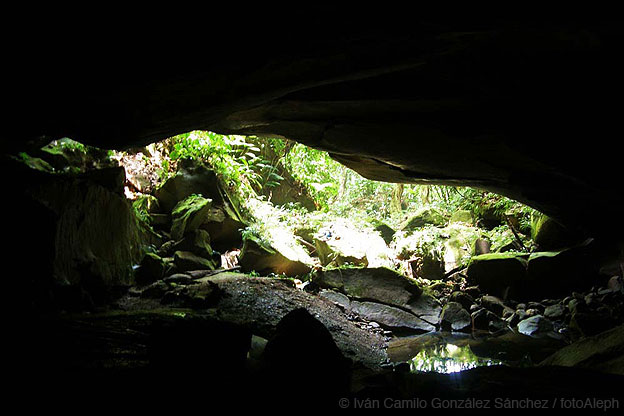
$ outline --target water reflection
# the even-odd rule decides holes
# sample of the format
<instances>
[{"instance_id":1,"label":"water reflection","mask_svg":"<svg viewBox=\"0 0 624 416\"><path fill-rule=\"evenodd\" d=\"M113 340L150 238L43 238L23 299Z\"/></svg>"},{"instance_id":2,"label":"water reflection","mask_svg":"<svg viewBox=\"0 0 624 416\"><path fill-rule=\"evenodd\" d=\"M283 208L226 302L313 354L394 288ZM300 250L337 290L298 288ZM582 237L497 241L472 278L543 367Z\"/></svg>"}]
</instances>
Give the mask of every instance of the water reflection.
<instances>
[{"instance_id":1,"label":"water reflection","mask_svg":"<svg viewBox=\"0 0 624 416\"><path fill-rule=\"evenodd\" d=\"M459 346L446 343L444 344L437 344L426 348L422 350L414 357L409 362L411 372L426 372L451 373L457 372L481 366L502 365L501 361L494 360L487 358L480 358L474 354L469 345Z\"/></svg>"}]
</instances>

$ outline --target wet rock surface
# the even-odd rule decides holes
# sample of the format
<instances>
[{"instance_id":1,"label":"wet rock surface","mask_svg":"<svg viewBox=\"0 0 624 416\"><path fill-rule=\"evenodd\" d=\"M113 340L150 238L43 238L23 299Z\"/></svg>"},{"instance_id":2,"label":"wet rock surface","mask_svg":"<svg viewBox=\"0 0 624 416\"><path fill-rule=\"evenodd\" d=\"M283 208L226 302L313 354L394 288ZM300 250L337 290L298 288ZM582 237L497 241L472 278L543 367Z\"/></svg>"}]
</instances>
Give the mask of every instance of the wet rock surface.
<instances>
[{"instance_id":1,"label":"wet rock surface","mask_svg":"<svg viewBox=\"0 0 624 416\"><path fill-rule=\"evenodd\" d=\"M253 278L246 275L233 273L222 273L194 280L192 285L170 286L158 296L129 297L122 300L120 305L126 310L153 308L162 308L162 301L172 308L192 308L197 314L204 310L217 310L219 319L248 328L255 334L270 339L279 321L288 313L295 309L304 308L327 327L338 346L345 356L361 364L375 368L385 360L385 339L381 330L370 327L356 315L347 315L332 302L328 301L294 288L292 281L268 278Z\"/></svg>"}]
</instances>

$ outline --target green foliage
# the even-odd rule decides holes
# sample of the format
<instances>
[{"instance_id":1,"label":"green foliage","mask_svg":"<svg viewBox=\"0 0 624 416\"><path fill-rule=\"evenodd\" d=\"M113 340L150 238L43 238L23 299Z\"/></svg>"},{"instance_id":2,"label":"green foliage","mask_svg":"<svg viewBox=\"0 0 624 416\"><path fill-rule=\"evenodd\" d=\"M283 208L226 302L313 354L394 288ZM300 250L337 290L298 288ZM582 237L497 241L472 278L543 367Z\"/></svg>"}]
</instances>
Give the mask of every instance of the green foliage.
<instances>
[{"instance_id":1,"label":"green foliage","mask_svg":"<svg viewBox=\"0 0 624 416\"><path fill-rule=\"evenodd\" d=\"M245 196L257 193L256 191L265 187L276 187L283 178L277 173L277 169L266 160L259 156L261 149L247 137L234 135L221 135L216 133L204 131L194 131L168 139L170 149L169 158L174 163L186 159L199 161L209 164L225 183L230 183ZM172 164L167 163L163 168L169 168Z\"/></svg>"}]
</instances>

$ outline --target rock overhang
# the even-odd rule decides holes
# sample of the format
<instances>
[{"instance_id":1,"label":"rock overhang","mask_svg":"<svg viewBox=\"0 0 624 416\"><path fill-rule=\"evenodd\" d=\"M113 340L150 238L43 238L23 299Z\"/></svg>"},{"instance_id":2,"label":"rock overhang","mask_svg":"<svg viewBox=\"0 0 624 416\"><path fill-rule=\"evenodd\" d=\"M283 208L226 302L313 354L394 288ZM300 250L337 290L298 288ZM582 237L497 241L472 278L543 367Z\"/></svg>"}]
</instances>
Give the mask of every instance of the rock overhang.
<instances>
[{"instance_id":1,"label":"rock overhang","mask_svg":"<svg viewBox=\"0 0 624 416\"><path fill-rule=\"evenodd\" d=\"M369 178L394 182L464 185L491 190L525 202L568 224L577 225L588 233L619 234L624 227L620 212L624 197L621 191L622 172L614 138L618 137L622 65L615 52L621 40L621 28L613 22L493 20L461 21L450 19L399 17L395 13L363 18L336 13L331 9L309 14L300 13L282 23L282 31L254 31L254 36L241 32L207 38L200 29L190 29L180 36L158 34L138 45L114 36L84 49L65 45L45 54L47 65L34 65L34 57L26 60L15 84L16 117L10 117L8 132L21 134L4 143L7 151L21 150L24 141L42 136L53 138L67 136L109 149L145 144L193 129L207 129L222 133L283 136L329 152L336 159ZM214 33L228 26L216 23Z\"/></svg>"}]
</instances>

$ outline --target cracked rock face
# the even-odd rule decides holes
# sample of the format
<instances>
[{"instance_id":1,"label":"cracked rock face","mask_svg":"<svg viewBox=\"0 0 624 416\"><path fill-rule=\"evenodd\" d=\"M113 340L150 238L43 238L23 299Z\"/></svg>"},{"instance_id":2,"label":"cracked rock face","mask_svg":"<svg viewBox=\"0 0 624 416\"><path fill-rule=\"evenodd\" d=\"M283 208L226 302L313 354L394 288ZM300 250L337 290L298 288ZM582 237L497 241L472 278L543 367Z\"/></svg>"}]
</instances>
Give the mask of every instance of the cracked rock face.
<instances>
[{"instance_id":1,"label":"cracked rock face","mask_svg":"<svg viewBox=\"0 0 624 416\"><path fill-rule=\"evenodd\" d=\"M78 32L83 40L100 33L98 27L64 33L55 22L55 30L45 31L40 51L17 47L15 61L22 62L7 93L16 114L7 117L10 137L69 137L106 148L118 148L151 142L194 129L208 129L221 133L283 136L329 152L333 157L368 178L393 182L430 183L473 186L494 191L525 202L562 222L576 225L590 233L624 228L619 210L622 204L620 155L613 143L621 128L622 63L618 53L622 32L620 24L594 21L453 20L448 18L400 16L380 12L367 16L330 8L303 11L280 21L280 30L233 33L215 26L208 32L192 28L139 44L129 42L121 26L118 38L90 42L90 48L78 48L73 40ZM247 17L235 12L238 26L260 22L267 11ZM5 150L22 150L24 143L12 138Z\"/></svg>"}]
</instances>

